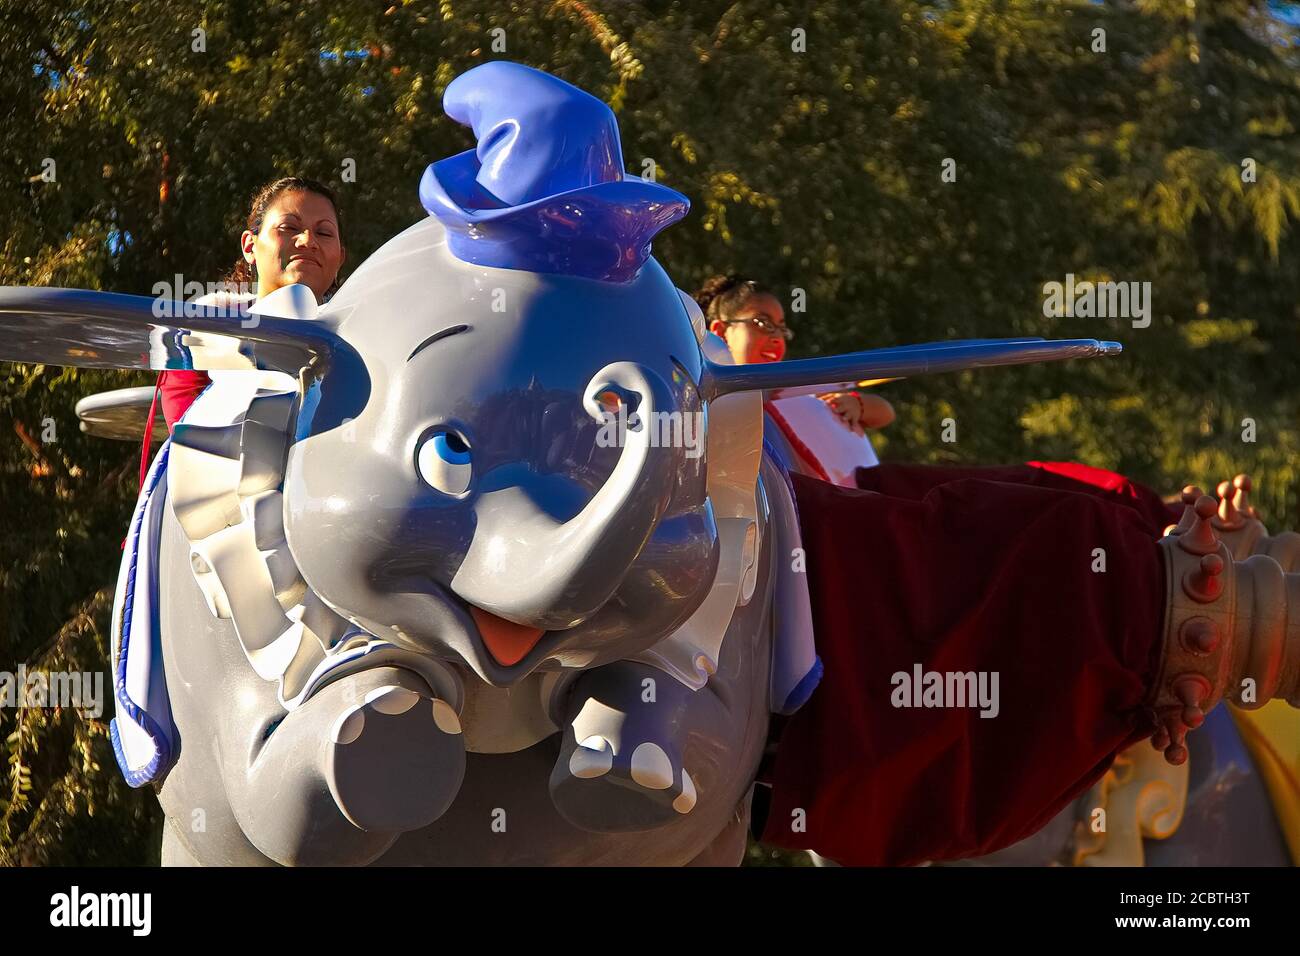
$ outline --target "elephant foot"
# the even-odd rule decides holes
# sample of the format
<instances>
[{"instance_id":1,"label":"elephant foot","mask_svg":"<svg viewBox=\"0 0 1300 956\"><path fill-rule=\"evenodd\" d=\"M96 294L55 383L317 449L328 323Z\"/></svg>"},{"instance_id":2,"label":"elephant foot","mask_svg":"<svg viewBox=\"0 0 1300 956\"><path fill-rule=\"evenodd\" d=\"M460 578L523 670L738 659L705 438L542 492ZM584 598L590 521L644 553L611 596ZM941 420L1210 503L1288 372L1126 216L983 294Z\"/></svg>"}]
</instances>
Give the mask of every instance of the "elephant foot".
<instances>
[{"instance_id":1,"label":"elephant foot","mask_svg":"<svg viewBox=\"0 0 1300 956\"><path fill-rule=\"evenodd\" d=\"M592 734L578 741L569 727L561 753L550 778L550 792L557 811L573 825L592 832L642 831L657 828L692 811L697 801L695 783L683 765L675 747L650 740L638 742Z\"/></svg>"},{"instance_id":2,"label":"elephant foot","mask_svg":"<svg viewBox=\"0 0 1300 956\"><path fill-rule=\"evenodd\" d=\"M358 700L339 714L330 727L324 769L329 791L342 814L356 827L371 832L408 832L431 824L447 811L459 791L465 772L466 748L457 713L448 702L432 697L427 686L419 677L397 668L380 668L366 674L370 689L357 689Z\"/></svg>"}]
</instances>

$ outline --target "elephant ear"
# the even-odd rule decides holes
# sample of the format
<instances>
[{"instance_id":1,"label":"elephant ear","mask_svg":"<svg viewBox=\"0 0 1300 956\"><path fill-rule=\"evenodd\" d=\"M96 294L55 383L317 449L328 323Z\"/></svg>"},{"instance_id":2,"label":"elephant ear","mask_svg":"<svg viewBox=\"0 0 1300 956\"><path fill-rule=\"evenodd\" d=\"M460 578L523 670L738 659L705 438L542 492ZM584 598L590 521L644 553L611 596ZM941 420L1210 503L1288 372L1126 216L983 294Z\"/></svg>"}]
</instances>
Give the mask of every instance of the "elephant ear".
<instances>
[{"instance_id":1,"label":"elephant ear","mask_svg":"<svg viewBox=\"0 0 1300 956\"><path fill-rule=\"evenodd\" d=\"M340 350L350 351L327 322L303 320L315 318L315 299L305 287L295 285L279 290L252 306L208 306L133 295L65 289L24 287L0 288L0 360L92 368L156 370L262 370L283 372L296 377L306 368L320 376Z\"/></svg>"},{"instance_id":2,"label":"elephant ear","mask_svg":"<svg viewBox=\"0 0 1300 956\"><path fill-rule=\"evenodd\" d=\"M706 361L701 389L707 399L739 391L776 390L771 398L854 389L868 380L890 379L971 368L1023 364L1119 354L1122 350L1120 343L1088 339L1056 340L1022 339L973 339L886 348L846 354L773 363L723 365Z\"/></svg>"}]
</instances>

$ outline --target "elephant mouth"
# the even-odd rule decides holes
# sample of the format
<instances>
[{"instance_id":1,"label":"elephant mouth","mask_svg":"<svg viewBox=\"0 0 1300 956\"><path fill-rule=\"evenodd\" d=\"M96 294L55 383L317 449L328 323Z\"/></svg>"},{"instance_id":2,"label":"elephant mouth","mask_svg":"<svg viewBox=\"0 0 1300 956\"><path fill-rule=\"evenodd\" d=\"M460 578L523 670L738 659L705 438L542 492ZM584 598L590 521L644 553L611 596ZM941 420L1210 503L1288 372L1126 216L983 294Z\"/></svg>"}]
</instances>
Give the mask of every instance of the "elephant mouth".
<instances>
[{"instance_id":1,"label":"elephant mouth","mask_svg":"<svg viewBox=\"0 0 1300 956\"><path fill-rule=\"evenodd\" d=\"M494 686L509 686L523 679L572 635L567 631L523 625L508 620L469 601L427 574L387 578L382 593L400 603L400 609L387 610L382 618L378 614L358 618L357 623L369 631L416 653L460 662L485 682ZM379 606L392 606L391 600L381 600Z\"/></svg>"},{"instance_id":2,"label":"elephant mouth","mask_svg":"<svg viewBox=\"0 0 1300 956\"><path fill-rule=\"evenodd\" d=\"M517 624L493 614L474 605L468 605L471 615L484 646L495 662L502 667L511 667L523 660L536 646L546 632L545 629Z\"/></svg>"}]
</instances>

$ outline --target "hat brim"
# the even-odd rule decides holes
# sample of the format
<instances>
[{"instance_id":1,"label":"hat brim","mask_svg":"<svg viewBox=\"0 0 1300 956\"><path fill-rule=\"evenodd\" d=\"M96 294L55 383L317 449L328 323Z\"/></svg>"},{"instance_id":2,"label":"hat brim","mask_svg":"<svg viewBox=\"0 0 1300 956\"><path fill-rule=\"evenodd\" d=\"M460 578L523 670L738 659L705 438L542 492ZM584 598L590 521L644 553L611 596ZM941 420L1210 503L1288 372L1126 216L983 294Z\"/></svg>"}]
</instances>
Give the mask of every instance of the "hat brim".
<instances>
[{"instance_id":1,"label":"hat brim","mask_svg":"<svg viewBox=\"0 0 1300 956\"><path fill-rule=\"evenodd\" d=\"M633 277L650 256L651 240L659 231L684 217L691 207L687 197L665 186L633 177L576 188L518 205L507 205L476 183L478 163L473 149L429 165L419 186L422 205L447 228L449 248L459 259L481 265L550 273L560 273L611 281L625 281Z\"/></svg>"}]
</instances>

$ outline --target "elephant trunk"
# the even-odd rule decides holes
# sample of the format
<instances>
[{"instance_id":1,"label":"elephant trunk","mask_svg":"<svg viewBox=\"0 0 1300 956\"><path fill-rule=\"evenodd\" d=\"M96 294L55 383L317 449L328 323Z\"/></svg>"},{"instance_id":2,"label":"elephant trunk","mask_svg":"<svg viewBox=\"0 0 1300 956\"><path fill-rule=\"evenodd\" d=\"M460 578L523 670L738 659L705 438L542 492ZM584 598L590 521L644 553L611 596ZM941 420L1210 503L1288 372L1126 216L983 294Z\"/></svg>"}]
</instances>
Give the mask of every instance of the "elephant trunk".
<instances>
[{"instance_id":1,"label":"elephant trunk","mask_svg":"<svg viewBox=\"0 0 1300 956\"><path fill-rule=\"evenodd\" d=\"M594 376L584 396L584 408L607 428L612 422L609 392L631 411L617 437L623 448L612 474L579 514L562 523L548 514L518 485L482 493L476 505L477 526L474 538L450 588L467 602L496 616L530 628L557 630L576 626L594 614L616 590L661 519L672 495L674 476L682 468L683 449L657 440L658 413L673 408L673 398L665 381L652 370L631 362L610 363Z\"/></svg>"}]
</instances>

